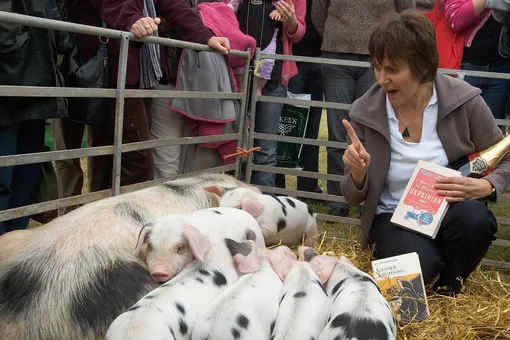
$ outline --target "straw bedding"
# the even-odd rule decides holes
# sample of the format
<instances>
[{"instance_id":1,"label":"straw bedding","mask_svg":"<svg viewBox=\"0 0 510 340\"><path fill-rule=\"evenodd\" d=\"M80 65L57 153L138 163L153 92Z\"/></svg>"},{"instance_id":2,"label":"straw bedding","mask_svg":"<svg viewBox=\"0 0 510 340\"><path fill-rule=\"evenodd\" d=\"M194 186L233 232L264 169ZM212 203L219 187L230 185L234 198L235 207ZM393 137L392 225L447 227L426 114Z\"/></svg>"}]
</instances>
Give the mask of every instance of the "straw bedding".
<instances>
[{"instance_id":1,"label":"straw bedding","mask_svg":"<svg viewBox=\"0 0 510 340\"><path fill-rule=\"evenodd\" d=\"M510 283L503 281L497 271L490 271L477 269L464 284L463 292L455 298L441 296L431 292L427 292L430 315L428 319L424 321L411 323L399 327L397 339L424 339L431 340L464 339L468 340L481 339L510 339ZM316 249L317 253L338 256L345 255L360 269L372 275L371 264L371 252L367 250L362 250L357 240L353 239L339 240L328 236L326 231L319 235L321 240L320 244Z\"/></svg>"}]
</instances>

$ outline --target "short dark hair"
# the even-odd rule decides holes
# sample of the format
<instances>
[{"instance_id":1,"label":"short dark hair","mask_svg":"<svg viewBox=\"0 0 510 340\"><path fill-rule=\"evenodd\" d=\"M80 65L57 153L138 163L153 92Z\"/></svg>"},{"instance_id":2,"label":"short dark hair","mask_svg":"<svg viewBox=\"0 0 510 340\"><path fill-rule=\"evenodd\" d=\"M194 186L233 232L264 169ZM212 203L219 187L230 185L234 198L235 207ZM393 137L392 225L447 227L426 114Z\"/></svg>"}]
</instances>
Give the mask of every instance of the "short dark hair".
<instances>
[{"instance_id":1,"label":"short dark hair","mask_svg":"<svg viewBox=\"0 0 510 340\"><path fill-rule=\"evenodd\" d=\"M431 21L420 12L412 10L408 10L401 13L391 13L374 28L370 36L369 43L369 47L370 61L374 67L378 65L382 65L385 58L393 65L397 65L401 62L407 62L414 76L422 83L426 83L434 80L436 76L439 66L439 56L436 45L436 36L434 27Z\"/></svg>"}]
</instances>

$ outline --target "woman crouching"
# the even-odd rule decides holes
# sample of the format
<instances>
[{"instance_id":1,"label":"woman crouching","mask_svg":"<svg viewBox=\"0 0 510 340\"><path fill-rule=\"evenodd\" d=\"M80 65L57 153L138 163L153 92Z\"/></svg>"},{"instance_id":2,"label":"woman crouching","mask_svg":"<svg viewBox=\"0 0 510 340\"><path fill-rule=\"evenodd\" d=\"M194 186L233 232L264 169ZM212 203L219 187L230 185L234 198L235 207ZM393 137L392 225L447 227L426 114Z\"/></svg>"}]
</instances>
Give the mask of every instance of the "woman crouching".
<instances>
[{"instance_id":1,"label":"woman crouching","mask_svg":"<svg viewBox=\"0 0 510 340\"><path fill-rule=\"evenodd\" d=\"M343 157L346 167L346 175L342 182L342 191L347 202L354 206L366 201L361 221L361 241L363 249L373 245L375 258L383 258L413 252L418 253L426 286L433 283L433 289L441 293L454 295L460 292L463 282L482 260L495 237L498 223L486 204L486 200L494 200L506 190L510 181L510 156L503 158L494 171L482 179L466 178L447 178L437 182L436 189L451 205L434 240L391 224L390 220L418 161L423 160L445 166L465 155L485 149L498 142L504 137L488 107L480 95L481 91L462 81L438 72L438 58L434 28L431 22L420 13L413 11L390 15L373 30L369 43L370 60L378 82L365 95L354 103L350 111L350 123L344 120L351 142Z\"/></svg>"}]
</instances>

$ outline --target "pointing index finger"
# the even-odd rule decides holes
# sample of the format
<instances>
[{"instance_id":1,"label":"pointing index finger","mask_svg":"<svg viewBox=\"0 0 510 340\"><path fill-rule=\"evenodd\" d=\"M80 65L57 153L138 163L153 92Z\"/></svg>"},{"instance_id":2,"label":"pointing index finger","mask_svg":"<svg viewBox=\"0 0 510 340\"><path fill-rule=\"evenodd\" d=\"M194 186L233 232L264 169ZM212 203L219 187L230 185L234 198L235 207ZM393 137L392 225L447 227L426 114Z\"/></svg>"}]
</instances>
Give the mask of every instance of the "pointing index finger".
<instances>
[{"instance_id":1,"label":"pointing index finger","mask_svg":"<svg viewBox=\"0 0 510 340\"><path fill-rule=\"evenodd\" d=\"M360 141L353 128L349 121L343 119L342 122L344 126L345 127L350 139L351 139L352 143L360 142Z\"/></svg>"}]
</instances>

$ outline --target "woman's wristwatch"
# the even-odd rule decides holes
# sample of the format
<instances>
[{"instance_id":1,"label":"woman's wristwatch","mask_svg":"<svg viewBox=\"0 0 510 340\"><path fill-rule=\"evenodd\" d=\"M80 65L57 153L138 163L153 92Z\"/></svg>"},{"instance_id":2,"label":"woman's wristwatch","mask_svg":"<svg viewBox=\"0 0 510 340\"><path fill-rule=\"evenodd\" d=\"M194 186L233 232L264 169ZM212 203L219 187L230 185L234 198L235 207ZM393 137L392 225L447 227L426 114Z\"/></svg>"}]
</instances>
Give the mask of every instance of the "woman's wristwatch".
<instances>
[{"instance_id":1,"label":"woman's wristwatch","mask_svg":"<svg viewBox=\"0 0 510 340\"><path fill-rule=\"evenodd\" d=\"M496 189L493 187L490 195L484 198L484 202L485 201L492 203L495 203L497 200L497 196Z\"/></svg>"}]
</instances>

